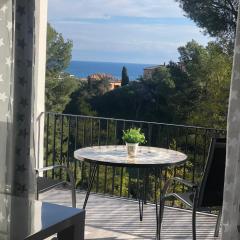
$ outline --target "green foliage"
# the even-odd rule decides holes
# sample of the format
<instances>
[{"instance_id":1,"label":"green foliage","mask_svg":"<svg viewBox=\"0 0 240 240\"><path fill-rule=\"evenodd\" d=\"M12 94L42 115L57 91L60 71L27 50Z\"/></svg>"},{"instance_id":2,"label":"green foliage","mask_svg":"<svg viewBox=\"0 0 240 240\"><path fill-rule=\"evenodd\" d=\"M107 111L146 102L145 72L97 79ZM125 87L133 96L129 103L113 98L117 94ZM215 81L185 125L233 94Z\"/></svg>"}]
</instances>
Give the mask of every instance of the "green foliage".
<instances>
[{"instance_id":1,"label":"green foliage","mask_svg":"<svg viewBox=\"0 0 240 240\"><path fill-rule=\"evenodd\" d=\"M71 94L71 101L67 105L64 111L64 113L76 114L80 115L95 116L96 114L96 113L92 108L89 102L91 98L91 97L88 93L88 88L86 83L83 83L78 89Z\"/></svg>"},{"instance_id":2,"label":"green foliage","mask_svg":"<svg viewBox=\"0 0 240 240\"><path fill-rule=\"evenodd\" d=\"M186 12L187 16L193 20L200 27L204 29L206 33L210 34L211 36L228 39L233 41L235 33L238 11L238 0L217 0L213 1L205 0L176 0L179 4L182 9Z\"/></svg>"},{"instance_id":3,"label":"green foliage","mask_svg":"<svg viewBox=\"0 0 240 240\"><path fill-rule=\"evenodd\" d=\"M93 110L101 116L108 117L142 120L161 122L186 123L211 127L222 128L226 127L227 106L230 82L232 61L232 57L228 55L220 45L216 43L209 43L207 47L203 47L193 40L184 46L179 48L180 58L180 63L175 63L171 62L167 65L156 70L153 74L151 79L142 79L138 81L132 81L126 86L95 97L89 102Z\"/></svg>"},{"instance_id":4,"label":"green foliage","mask_svg":"<svg viewBox=\"0 0 240 240\"><path fill-rule=\"evenodd\" d=\"M64 112L67 113L84 115L93 116L97 115L97 112L93 109L92 104L93 99L95 99L102 96L109 91L109 82L107 79L97 80L90 80L89 78L88 82L82 82L79 86L71 95L71 101L67 105Z\"/></svg>"},{"instance_id":5,"label":"green foliage","mask_svg":"<svg viewBox=\"0 0 240 240\"><path fill-rule=\"evenodd\" d=\"M67 40L65 41L61 33L59 33L49 24L48 23L47 34L47 53L46 68L47 76L49 75L56 74L60 73L62 71L68 66L72 56L71 54L72 48L73 45L71 40Z\"/></svg>"},{"instance_id":6,"label":"green foliage","mask_svg":"<svg viewBox=\"0 0 240 240\"><path fill-rule=\"evenodd\" d=\"M124 87L109 91L109 82L105 79L79 83L70 97L70 101L63 112L67 113L98 116L152 121L200 125L209 127L226 128L227 109L232 63L232 56L225 51L220 44L211 41L206 47L199 45L196 41L191 41L184 46L179 48L179 63L170 62L168 65L158 68L153 74L151 79L141 79L138 81L132 81ZM53 97L53 100L61 99L58 95ZM73 90L69 88L69 93Z\"/></svg>"},{"instance_id":7,"label":"green foliage","mask_svg":"<svg viewBox=\"0 0 240 240\"><path fill-rule=\"evenodd\" d=\"M142 120L157 121L172 121L172 113L174 112L169 111L169 99L174 88L174 83L169 72L169 68L163 67L155 72L153 79L150 80L132 81L127 85L121 88L116 89L96 98L92 99L91 104L94 110L101 116L121 118Z\"/></svg>"},{"instance_id":8,"label":"green foliage","mask_svg":"<svg viewBox=\"0 0 240 240\"><path fill-rule=\"evenodd\" d=\"M93 108L101 116L121 118L130 119L139 119L140 117L142 107L144 102L148 95L146 89L144 89L142 85L136 82L130 82L127 86L113 90L101 96L96 97L91 100L91 104Z\"/></svg>"},{"instance_id":9,"label":"green foliage","mask_svg":"<svg viewBox=\"0 0 240 240\"><path fill-rule=\"evenodd\" d=\"M232 63L232 56L227 54L220 45L214 42L210 42L205 48L192 41L185 46L180 48L181 58L180 58L185 67L186 72L191 80L195 85L199 96L193 105L194 107L189 113L187 121L188 123L198 125L225 129L226 127L228 103Z\"/></svg>"},{"instance_id":10,"label":"green foliage","mask_svg":"<svg viewBox=\"0 0 240 240\"><path fill-rule=\"evenodd\" d=\"M71 78L69 74L61 72L69 65L71 58L72 42L69 40L65 41L62 35L52 28L50 24L48 24L47 35L47 51L46 74L46 82L45 103L46 111L59 112L63 112L66 106L70 100L70 96L72 92L76 89L79 83L77 79L72 77Z\"/></svg>"},{"instance_id":11,"label":"green foliage","mask_svg":"<svg viewBox=\"0 0 240 240\"><path fill-rule=\"evenodd\" d=\"M109 91L110 89L109 79L104 79L104 78L100 80L93 80L89 78L88 81L88 90L87 88L88 94L92 97L99 96L103 95Z\"/></svg>"},{"instance_id":12,"label":"green foliage","mask_svg":"<svg viewBox=\"0 0 240 240\"><path fill-rule=\"evenodd\" d=\"M124 66L122 70L122 75L121 86L125 86L125 85L129 84L129 78L127 70L128 69Z\"/></svg>"},{"instance_id":13,"label":"green foliage","mask_svg":"<svg viewBox=\"0 0 240 240\"><path fill-rule=\"evenodd\" d=\"M45 94L46 98L45 105L46 111L59 112L63 112L66 106L69 102L71 99L71 93L77 88L79 84L78 80L66 74L66 75L59 77L61 76L55 77L50 75L46 77L46 87Z\"/></svg>"},{"instance_id":14,"label":"green foliage","mask_svg":"<svg viewBox=\"0 0 240 240\"><path fill-rule=\"evenodd\" d=\"M142 132L141 134L141 129L139 128L131 128L125 131L123 131L123 138L122 136L123 141L127 142L128 143L141 143L139 144L145 143L145 136Z\"/></svg>"}]
</instances>

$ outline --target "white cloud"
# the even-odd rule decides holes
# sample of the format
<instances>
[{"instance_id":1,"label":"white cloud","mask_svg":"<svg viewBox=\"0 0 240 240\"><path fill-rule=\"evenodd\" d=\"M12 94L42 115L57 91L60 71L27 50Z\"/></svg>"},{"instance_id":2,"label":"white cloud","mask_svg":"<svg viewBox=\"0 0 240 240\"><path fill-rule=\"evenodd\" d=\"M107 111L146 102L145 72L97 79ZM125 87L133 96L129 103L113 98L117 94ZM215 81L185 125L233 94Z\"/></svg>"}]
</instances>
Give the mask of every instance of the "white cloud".
<instances>
[{"instance_id":1,"label":"white cloud","mask_svg":"<svg viewBox=\"0 0 240 240\"><path fill-rule=\"evenodd\" d=\"M178 55L177 48L184 45L193 39L197 40L200 44L206 44L210 39L202 34L197 26L185 18L182 11L174 0L83 0L49 0L49 17L50 21L57 31L61 32L65 38L72 39L74 44L73 55L73 60L84 60L126 62L153 63L160 63L178 59ZM90 21L91 18L100 20ZM109 19L104 22L100 19Z\"/></svg>"},{"instance_id":2,"label":"white cloud","mask_svg":"<svg viewBox=\"0 0 240 240\"><path fill-rule=\"evenodd\" d=\"M199 29L191 25L184 25L180 27L177 25L167 25L157 24L153 25L129 24L84 24L76 22L70 23L54 23L54 27L62 32L64 36L73 40L74 46L73 52L77 52L80 53L79 58L75 53L73 57L83 59L80 52L89 51L95 51L97 58L97 53L101 52L103 56L99 56L99 60L105 57L103 52L111 52L117 62L118 54L126 53L126 60L127 62L127 56L134 53L140 54L142 52L148 52L148 55L152 55L165 56L165 61L172 60L177 60L177 48L185 44L192 39L195 39L205 45L209 39L204 36L200 33ZM153 60L149 59L137 59L136 57L135 62L141 62L148 61L152 64Z\"/></svg>"},{"instance_id":3,"label":"white cloud","mask_svg":"<svg viewBox=\"0 0 240 240\"><path fill-rule=\"evenodd\" d=\"M141 17L155 18L170 17L183 17L183 11L179 8L177 3L173 0L115 0L49 0L49 14L50 18L54 19L58 19L71 17L86 18L106 18L116 16Z\"/></svg>"}]
</instances>

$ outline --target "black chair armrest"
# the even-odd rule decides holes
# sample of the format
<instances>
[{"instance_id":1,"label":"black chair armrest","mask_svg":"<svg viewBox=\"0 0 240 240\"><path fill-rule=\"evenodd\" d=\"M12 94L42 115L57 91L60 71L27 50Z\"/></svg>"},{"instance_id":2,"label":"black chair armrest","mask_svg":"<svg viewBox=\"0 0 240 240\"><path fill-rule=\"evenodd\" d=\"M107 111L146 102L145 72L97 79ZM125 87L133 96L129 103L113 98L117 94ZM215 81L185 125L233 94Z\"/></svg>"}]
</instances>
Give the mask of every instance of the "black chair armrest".
<instances>
[{"instance_id":1,"label":"black chair armrest","mask_svg":"<svg viewBox=\"0 0 240 240\"><path fill-rule=\"evenodd\" d=\"M198 185L194 183L192 183L188 181L178 177L175 177L168 179L164 185L162 190L161 192L160 199L164 199L169 187L172 185L173 181L176 181L183 184L188 187L192 188L195 193L199 192L198 191Z\"/></svg>"},{"instance_id":2,"label":"black chair armrest","mask_svg":"<svg viewBox=\"0 0 240 240\"><path fill-rule=\"evenodd\" d=\"M198 188L199 186L195 183L193 183L187 180L177 177L173 177L172 179L173 181L177 181L177 182L181 183L186 186L195 189L193 188Z\"/></svg>"},{"instance_id":3,"label":"black chair armrest","mask_svg":"<svg viewBox=\"0 0 240 240\"><path fill-rule=\"evenodd\" d=\"M70 182L71 185L74 186L75 186L75 181L72 173L68 168L67 166L63 165L51 165L53 166L49 166L41 168L35 169L37 176L40 172L44 172L59 168L62 168L67 174L69 178Z\"/></svg>"},{"instance_id":4,"label":"black chair armrest","mask_svg":"<svg viewBox=\"0 0 240 240\"><path fill-rule=\"evenodd\" d=\"M49 166L41 168L35 169L36 173L38 173L52 170L58 168L68 169L67 168L67 167L63 165L53 165Z\"/></svg>"},{"instance_id":5,"label":"black chair armrest","mask_svg":"<svg viewBox=\"0 0 240 240\"><path fill-rule=\"evenodd\" d=\"M39 173L48 171L59 168L63 169L67 174L68 175L71 188L72 192L72 206L75 207L76 207L76 199L75 182L74 177L72 173L67 166L63 165L51 165L53 166L49 166L41 168L35 169L36 175L38 177L39 177ZM38 190L37 192L37 200L38 198Z\"/></svg>"}]
</instances>

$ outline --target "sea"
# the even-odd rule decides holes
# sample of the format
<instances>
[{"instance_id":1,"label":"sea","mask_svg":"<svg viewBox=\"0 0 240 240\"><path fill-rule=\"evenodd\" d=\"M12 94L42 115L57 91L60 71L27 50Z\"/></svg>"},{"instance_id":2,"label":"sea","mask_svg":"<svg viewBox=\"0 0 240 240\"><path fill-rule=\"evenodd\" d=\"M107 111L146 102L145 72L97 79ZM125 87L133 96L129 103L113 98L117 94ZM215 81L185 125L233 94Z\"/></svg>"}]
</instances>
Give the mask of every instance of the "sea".
<instances>
[{"instance_id":1,"label":"sea","mask_svg":"<svg viewBox=\"0 0 240 240\"><path fill-rule=\"evenodd\" d=\"M70 65L69 66L65 71L66 72L77 77L82 78L87 78L89 75L97 73L104 73L113 75L116 79L121 79L121 74L123 66L125 66L126 67L128 71L128 75L130 80L135 80L139 78L139 77L143 75L143 70L145 67L152 66L149 64L145 64L125 63L105 62L98 62L78 61L71 61Z\"/></svg>"}]
</instances>

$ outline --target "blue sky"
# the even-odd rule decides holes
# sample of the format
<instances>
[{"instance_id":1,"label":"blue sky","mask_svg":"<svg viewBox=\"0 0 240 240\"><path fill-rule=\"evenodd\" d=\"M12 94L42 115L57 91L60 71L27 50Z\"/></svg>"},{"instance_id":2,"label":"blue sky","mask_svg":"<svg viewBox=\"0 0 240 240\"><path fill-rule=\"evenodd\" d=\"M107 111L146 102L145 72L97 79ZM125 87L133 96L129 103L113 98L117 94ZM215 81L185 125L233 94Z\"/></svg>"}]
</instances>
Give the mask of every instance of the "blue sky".
<instances>
[{"instance_id":1,"label":"blue sky","mask_svg":"<svg viewBox=\"0 0 240 240\"><path fill-rule=\"evenodd\" d=\"M54 27L57 31L62 33L64 37L73 40L73 60L111 62L136 63L161 64L170 60L177 61L178 55L177 48L184 45L193 39L204 45L211 39L203 34L196 24L184 16L184 12L180 9L177 3L173 0L49 0L48 13L48 20Z\"/></svg>"}]
</instances>

